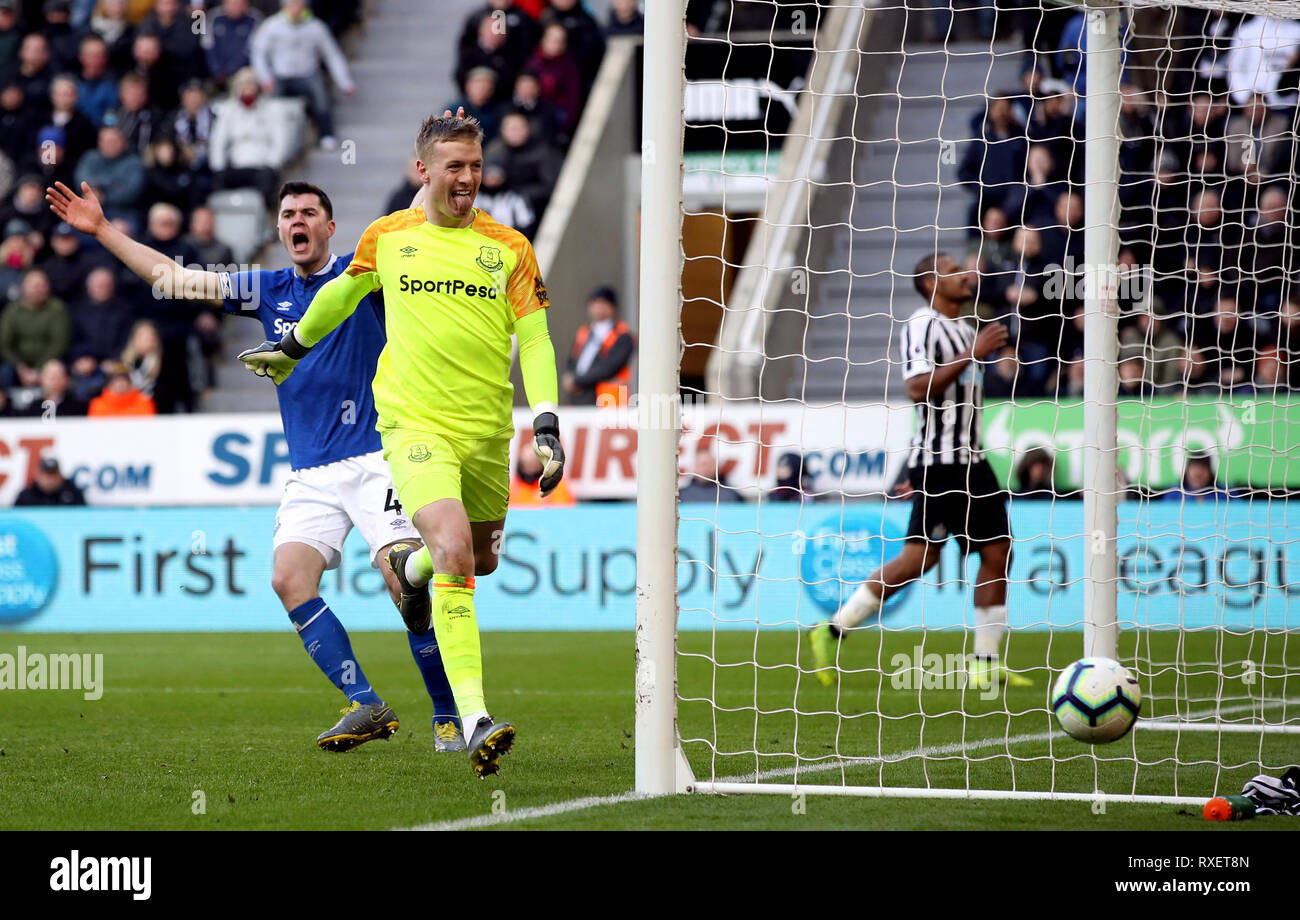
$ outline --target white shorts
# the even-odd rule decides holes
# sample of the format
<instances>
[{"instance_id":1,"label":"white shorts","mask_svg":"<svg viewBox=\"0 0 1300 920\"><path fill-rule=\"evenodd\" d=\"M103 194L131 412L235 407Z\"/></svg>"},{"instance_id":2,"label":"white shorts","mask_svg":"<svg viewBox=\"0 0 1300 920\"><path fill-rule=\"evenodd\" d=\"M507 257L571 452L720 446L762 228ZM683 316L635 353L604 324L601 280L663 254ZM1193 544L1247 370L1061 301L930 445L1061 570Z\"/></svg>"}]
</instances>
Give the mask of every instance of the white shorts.
<instances>
[{"instance_id":1,"label":"white shorts","mask_svg":"<svg viewBox=\"0 0 1300 920\"><path fill-rule=\"evenodd\" d=\"M379 550L395 541L420 539L418 532L402 508L381 450L328 464L294 471L288 479L276 518L273 544L276 548L287 543L302 543L317 549L325 559L327 569L337 568L340 563L344 541L355 525L370 548L371 564L377 567Z\"/></svg>"}]
</instances>

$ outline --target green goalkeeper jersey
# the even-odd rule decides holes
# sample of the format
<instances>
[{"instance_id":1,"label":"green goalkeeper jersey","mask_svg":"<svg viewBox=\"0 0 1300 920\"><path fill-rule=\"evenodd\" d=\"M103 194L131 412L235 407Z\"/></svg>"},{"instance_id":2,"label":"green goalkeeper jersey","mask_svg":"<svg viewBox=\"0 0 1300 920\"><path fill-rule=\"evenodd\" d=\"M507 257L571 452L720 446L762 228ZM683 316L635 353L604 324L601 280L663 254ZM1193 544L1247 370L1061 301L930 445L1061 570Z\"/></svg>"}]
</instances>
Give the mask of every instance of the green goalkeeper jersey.
<instances>
[{"instance_id":1,"label":"green goalkeeper jersey","mask_svg":"<svg viewBox=\"0 0 1300 920\"><path fill-rule=\"evenodd\" d=\"M373 387L380 428L398 427L425 430L468 439L494 438L512 433L511 337L517 321L550 305L531 244L523 235L476 209L472 223L465 228L442 228L427 222L421 207L391 214L372 222L363 235L346 273L372 290L383 289L388 340L379 358ZM552 351L550 378L555 380Z\"/></svg>"}]
</instances>

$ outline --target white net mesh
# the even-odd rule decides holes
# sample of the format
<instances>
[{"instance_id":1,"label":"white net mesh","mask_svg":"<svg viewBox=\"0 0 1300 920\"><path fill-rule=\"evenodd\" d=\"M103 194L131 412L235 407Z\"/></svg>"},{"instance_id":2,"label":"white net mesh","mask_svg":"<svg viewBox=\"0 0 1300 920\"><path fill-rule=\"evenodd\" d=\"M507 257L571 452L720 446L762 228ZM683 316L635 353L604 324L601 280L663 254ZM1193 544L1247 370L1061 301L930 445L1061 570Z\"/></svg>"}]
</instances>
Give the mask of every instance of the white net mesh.
<instances>
[{"instance_id":1,"label":"white net mesh","mask_svg":"<svg viewBox=\"0 0 1300 920\"><path fill-rule=\"evenodd\" d=\"M1123 5L1118 105L1120 246L1112 265L1086 264L1084 207L1084 167L1089 17L1072 5L979 0L694 4L687 58L683 396L687 397L679 535L679 737L699 781L1030 793L1201 796L1236 793L1249 777L1291 766L1300 720L1300 520L1289 496L1300 480L1294 449L1300 410L1300 294L1294 257L1300 4L1259 2ZM1144 721L1117 744L1089 747L1060 734L1047 705L1053 677L1083 652L1085 557L1097 547L1083 522L1083 313L1098 276L1118 282L1118 433L1118 656L1141 680ZM894 574L919 546L926 574L907 585L882 577L891 596L833 644L835 683L819 682L811 629L840 610L878 566ZM986 537L1005 506L1013 539L997 671L975 626L997 616L997 565L982 573L949 536ZM999 323L1009 336L917 413L907 380L935 383L979 329ZM957 320L921 318L935 288L934 303L961 303ZM997 483L986 490L975 471L982 451ZM911 518L923 502L921 533Z\"/></svg>"}]
</instances>

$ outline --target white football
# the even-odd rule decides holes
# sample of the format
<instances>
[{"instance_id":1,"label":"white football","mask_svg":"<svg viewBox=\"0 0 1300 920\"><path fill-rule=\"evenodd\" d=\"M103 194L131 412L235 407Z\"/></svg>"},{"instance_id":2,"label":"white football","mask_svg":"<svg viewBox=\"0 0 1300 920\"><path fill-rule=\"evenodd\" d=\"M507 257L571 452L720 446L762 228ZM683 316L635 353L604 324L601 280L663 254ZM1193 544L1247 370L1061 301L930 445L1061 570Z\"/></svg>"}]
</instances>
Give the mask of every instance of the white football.
<instances>
[{"instance_id":1,"label":"white football","mask_svg":"<svg viewBox=\"0 0 1300 920\"><path fill-rule=\"evenodd\" d=\"M1137 680L1127 668L1112 659L1093 657L1078 660L1063 670L1054 684L1050 698L1051 708L1061 728L1073 738L1090 744L1109 743L1124 737L1133 727L1141 711L1141 691Z\"/></svg>"}]
</instances>

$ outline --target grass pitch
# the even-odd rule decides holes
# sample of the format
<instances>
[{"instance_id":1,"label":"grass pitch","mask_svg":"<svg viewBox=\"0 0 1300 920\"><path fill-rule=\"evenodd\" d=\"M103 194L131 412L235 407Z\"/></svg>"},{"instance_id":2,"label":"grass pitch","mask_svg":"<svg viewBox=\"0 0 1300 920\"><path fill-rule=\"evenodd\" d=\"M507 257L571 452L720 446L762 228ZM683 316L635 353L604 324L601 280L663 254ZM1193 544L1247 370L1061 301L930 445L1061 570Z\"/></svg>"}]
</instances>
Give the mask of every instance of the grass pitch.
<instances>
[{"instance_id":1,"label":"grass pitch","mask_svg":"<svg viewBox=\"0 0 1300 920\"><path fill-rule=\"evenodd\" d=\"M322 677L291 634L5 635L0 652L104 654L103 699L87 702L78 691L7 691L0 694L0 829L382 829L485 820L517 828L856 829L1283 829L1295 820L1282 817L1222 826L1203 821L1198 807L1111 804L1099 815L1086 803L849 798L700 795L599 803L633 788L633 639L629 633L484 633L488 698L494 715L514 722L520 735L499 776L474 780L464 755L434 755L429 722L431 709L401 633L354 633L354 650L367 675L403 721L399 735L338 756L316 750L314 737L334 722L343 699ZM680 725L698 779L752 775L799 784L892 784L1194 795L1236 793L1250 775L1294 762L1294 736L1139 731L1115 745L1091 749L1056 732L1044 707L1051 675L1045 668L1031 673L1037 685L982 699L976 689L924 686L938 677L890 678L896 660L923 642L924 653L961 653L962 634L863 632L844 646L841 664L849 672L834 690L793 668L794 632L682 634ZM1217 695L1236 698L1238 719L1263 698L1269 720L1296 720L1297 706L1271 702L1300 696L1300 643L1262 633L1237 637L1202 634L1129 636L1155 661L1194 663L1143 675L1144 693L1190 699L1187 711L1204 713ZM1010 665L1061 667L1078 654L1073 636L1013 635ZM1260 679L1251 685L1194 662L1252 660Z\"/></svg>"}]
</instances>

